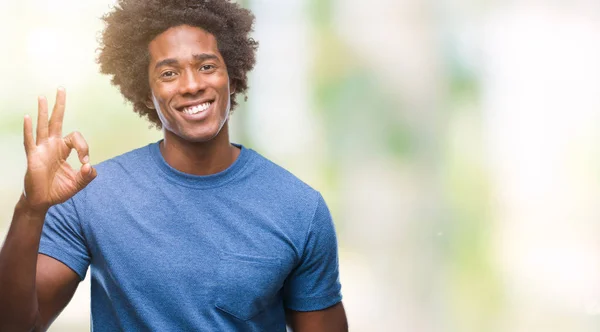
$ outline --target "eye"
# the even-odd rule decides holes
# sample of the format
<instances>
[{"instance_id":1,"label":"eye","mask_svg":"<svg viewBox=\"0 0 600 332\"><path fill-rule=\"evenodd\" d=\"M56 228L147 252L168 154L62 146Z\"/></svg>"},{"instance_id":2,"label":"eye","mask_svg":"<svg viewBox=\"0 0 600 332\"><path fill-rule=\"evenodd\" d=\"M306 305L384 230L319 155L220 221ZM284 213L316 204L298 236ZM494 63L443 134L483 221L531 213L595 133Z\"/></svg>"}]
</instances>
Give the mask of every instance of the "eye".
<instances>
[{"instance_id":1,"label":"eye","mask_svg":"<svg viewBox=\"0 0 600 332\"><path fill-rule=\"evenodd\" d=\"M212 70L216 68L214 65L210 64L205 64L200 67L200 71L208 71Z\"/></svg>"},{"instance_id":2,"label":"eye","mask_svg":"<svg viewBox=\"0 0 600 332\"><path fill-rule=\"evenodd\" d=\"M171 78L175 76L177 74L173 71L169 70L167 71L166 71L160 74L160 77L163 78Z\"/></svg>"}]
</instances>

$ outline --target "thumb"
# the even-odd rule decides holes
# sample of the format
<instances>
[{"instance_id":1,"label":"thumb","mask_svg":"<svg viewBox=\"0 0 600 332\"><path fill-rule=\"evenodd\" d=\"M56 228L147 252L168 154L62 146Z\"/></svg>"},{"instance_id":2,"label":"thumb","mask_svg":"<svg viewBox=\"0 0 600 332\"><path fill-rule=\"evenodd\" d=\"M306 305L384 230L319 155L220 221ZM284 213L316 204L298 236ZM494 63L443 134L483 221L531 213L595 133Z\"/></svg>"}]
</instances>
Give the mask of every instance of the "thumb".
<instances>
[{"instance_id":1,"label":"thumb","mask_svg":"<svg viewBox=\"0 0 600 332\"><path fill-rule=\"evenodd\" d=\"M87 163L83 165L79 171L76 176L76 181L77 191L79 191L86 187L97 175L97 173L95 169L88 163Z\"/></svg>"}]
</instances>

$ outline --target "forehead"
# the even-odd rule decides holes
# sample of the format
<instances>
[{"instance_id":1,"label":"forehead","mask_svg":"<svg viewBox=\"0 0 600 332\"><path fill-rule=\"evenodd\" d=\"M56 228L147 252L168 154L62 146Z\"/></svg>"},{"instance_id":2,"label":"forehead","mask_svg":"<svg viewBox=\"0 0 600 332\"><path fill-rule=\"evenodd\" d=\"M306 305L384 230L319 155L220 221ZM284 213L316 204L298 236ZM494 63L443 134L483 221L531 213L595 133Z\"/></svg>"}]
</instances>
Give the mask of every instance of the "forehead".
<instances>
[{"instance_id":1,"label":"forehead","mask_svg":"<svg viewBox=\"0 0 600 332\"><path fill-rule=\"evenodd\" d=\"M181 59L191 57L195 54L208 53L214 54L221 58L218 48L216 38L210 33L200 28L186 25L179 26L170 28L157 36L150 42L148 47L150 55L151 62L156 62L168 58Z\"/></svg>"}]
</instances>

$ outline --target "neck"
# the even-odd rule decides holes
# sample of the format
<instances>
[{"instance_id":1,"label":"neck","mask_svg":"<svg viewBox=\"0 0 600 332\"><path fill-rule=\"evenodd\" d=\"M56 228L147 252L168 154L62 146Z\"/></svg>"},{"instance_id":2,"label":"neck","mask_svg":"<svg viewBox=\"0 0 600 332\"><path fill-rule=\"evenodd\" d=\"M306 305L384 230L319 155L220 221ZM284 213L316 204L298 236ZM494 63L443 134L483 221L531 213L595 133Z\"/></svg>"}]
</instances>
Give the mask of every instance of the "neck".
<instances>
[{"instance_id":1,"label":"neck","mask_svg":"<svg viewBox=\"0 0 600 332\"><path fill-rule=\"evenodd\" d=\"M240 153L240 149L232 145L229 140L228 129L228 122L226 122L216 137L206 142L190 142L166 130L164 132L164 139L160 146L161 153L166 162L172 167L184 173L196 175L209 175L218 173L228 168L236 160Z\"/></svg>"}]
</instances>

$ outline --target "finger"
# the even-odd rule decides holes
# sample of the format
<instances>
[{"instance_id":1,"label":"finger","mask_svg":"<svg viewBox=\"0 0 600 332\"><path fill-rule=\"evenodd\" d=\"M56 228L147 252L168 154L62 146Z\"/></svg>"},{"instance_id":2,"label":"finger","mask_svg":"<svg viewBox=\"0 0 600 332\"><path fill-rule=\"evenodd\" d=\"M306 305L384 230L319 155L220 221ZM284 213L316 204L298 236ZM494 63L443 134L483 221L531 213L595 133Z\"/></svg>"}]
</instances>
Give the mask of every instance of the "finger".
<instances>
[{"instance_id":1,"label":"finger","mask_svg":"<svg viewBox=\"0 0 600 332\"><path fill-rule=\"evenodd\" d=\"M32 128L32 121L30 116L29 115L25 115L24 120L23 130L24 138L24 143L26 154L30 154L28 153L34 148L35 144Z\"/></svg>"},{"instance_id":2,"label":"finger","mask_svg":"<svg viewBox=\"0 0 600 332\"><path fill-rule=\"evenodd\" d=\"M57 89L56 100L50 120L49 127L49 135L51 136L62 137L62 128L63 122L66 103L66 92L64 88L61 87Z\"/></svg>"},{"instance_id":3,"label":"finger","mask_svg":"<svg viewBox=\"0 0 600 332\"><path fill-rule=\"evenodd\" d=\"M38 116L36 136L36 140L37 144L39 144L44 141L48 138L48 113L47 100L43 95L38 98Z\"/></svg>"},{"instance_id":4,"label":"finger","mask_svg":"<svg viewBox=\"0 0 600 332\"><path fill-rule=\"evenodd\" d=\"M76 181L77 191L79 191L86 187L97 175L97 173L95 169L89 163L85 163L79 171L76 176Z\"/></svg>"},{"instance_id":5,"label":"finger","mask_svg":"<svg viewBox=\"0 0 600 332\"><path fill-rule=\"evenodd\" d=\"M83 137L80 132L72 132L64 138L64 141L69 148L77 151L79 159L82 164L85 164L89 162L89 148L87 143Z\"/></svg>"}]
</instances>

